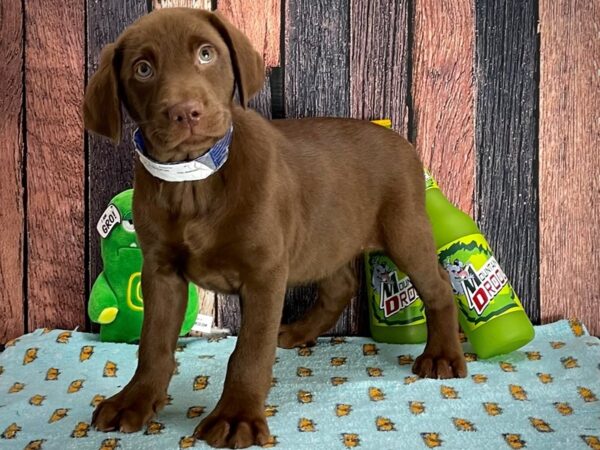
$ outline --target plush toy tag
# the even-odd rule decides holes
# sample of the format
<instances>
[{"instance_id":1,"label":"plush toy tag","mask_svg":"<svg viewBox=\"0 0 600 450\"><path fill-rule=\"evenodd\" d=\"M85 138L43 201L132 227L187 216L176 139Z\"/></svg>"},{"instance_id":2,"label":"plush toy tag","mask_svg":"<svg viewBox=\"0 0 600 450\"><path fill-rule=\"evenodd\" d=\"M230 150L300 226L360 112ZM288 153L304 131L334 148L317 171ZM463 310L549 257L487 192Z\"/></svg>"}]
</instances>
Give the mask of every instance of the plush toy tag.
<instances>
[{"instance_id":1,"label":"plush toy tag","mask_svg":"<svg viewBox=\"0 0 600 450\"><path fill-rule=\"evenodd\" d=\"M113 228L121 222L121 218L120 213L114 204L110 204L102 215L100 219L97 224L97 230L101 237L105 238L109 235Z\"/></svg>"},{"instance_id":2,"label":"plush toy tag","mask_svg":"<svg viewBox=\"0 0 600 450\"><path fill-rule=\"evenodd\" d=\"M210 333L212 329L213 317L210 315L198 314L195 323L192 328L192 330L197 332L204 333Z\"/></svg>"}]
</instances>

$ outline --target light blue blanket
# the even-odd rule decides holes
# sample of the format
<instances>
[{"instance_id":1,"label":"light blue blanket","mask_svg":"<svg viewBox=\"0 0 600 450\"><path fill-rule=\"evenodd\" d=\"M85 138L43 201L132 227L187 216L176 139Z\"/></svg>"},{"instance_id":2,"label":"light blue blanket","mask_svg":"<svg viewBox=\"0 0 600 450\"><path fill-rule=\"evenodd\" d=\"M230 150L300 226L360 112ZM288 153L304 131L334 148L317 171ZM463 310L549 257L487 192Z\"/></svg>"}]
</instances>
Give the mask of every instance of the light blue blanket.
<instances>
[{"instance_id":1,"label":"light blue blanket","mask_svg":"<svg viewBox=\"0 0 600 450\"><path fill-rule=\"evenodd\" d=\"M273 447L279 449L414 449L439 447L443 449L501 449L506 448L557 449L600 449L600 340L590 336L577 321L561 321L536 328L536 339L520 351L487 361L476 361L469 352L469 377L459 380L418 380L410 372L412 361L422 351L423 345L385 345L363 338L322 338L313 349L278 350L274 374L275 380L266 405ZM191 437L194 427L213 407L220 396L227 360L235 345L235 337L212 341L191 338L181 340L177 357L180 372L172 378L169 391L172 401L145 431L131 434L97 432L89 426L94 404L103 396L111 396L127 383L135 370L137 346L100 343L96 335L58 330L38 330L15 340L0 356L0 449L176 449L182 447L207 448L206 444Z\"/></svg>"}]
</instances>

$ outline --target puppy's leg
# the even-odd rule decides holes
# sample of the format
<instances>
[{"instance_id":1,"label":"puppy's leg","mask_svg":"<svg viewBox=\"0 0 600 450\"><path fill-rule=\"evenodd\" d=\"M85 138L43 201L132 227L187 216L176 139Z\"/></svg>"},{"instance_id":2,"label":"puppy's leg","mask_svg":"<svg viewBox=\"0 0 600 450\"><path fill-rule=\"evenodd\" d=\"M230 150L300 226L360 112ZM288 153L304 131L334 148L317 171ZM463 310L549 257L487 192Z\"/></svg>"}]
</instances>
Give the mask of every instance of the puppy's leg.
<instances>
[{"instance_id":1,"label":"puppy's leg","mask_svg":"<svg viewBox=\"0 0 600 450\"><path fill-rule=\"evenodd\" d=\"M174 351L186 308L188 288L185 280L176 274L175 270L169 270L147 259L144 263L142 274L142 290L144 297L144 317L139 349L138 367L132 379L121 392L100 403L93 414L92 422L99 430L106 431L117 429L126 432L138 431L166 404L168 384L175 368Z\"/></svg>"},{"instance_id":2,"label":"puppy's leg","mask_svg":"<svg viewBox=\"0 0 600 450\"><path fill-rule=\"evenodd\" d=\"M242 306L242 320L235 350L230 358L222 396L214 410L196 428L195 435L215 447L244 448L255 444L262 445L268 442L269 432L264 410L264 405L272 380L272 371L277 341L277 335L282 313L287 279L287 271L269 271L269 276L265 275L243 283L240 294Z\"/></svg>"},{"instance_id":3,"label":"puppy's leg","mask_svg":"<svg viewBox=\"0 0 600 450\"><path fill-rule=\"evenodd\" d=\"M448 277L445 272L438 264L431 227L424 210L414 212L408 217L399 218L393 217L394 208L386 208L390 213L384 220L383 226L386 250L401 271L407 274L416 288L425 305L428 335L427 343L423 354L416 359L412 371L422 377L439 378L465 377L467 373L465 358L459 341L458 330L457 311Z\"/></svg>"},{"instance_id":4,"label":"puppy's leg","mask_svg":"<svg viewBox=\"0 0 600 450\"><path fill-rule=\"evenodd\" d=\"M340 315L349 302L356 293L357 283L354 271L349 264L339 269L328 277L318 283L319 292L318 299L309 311L299 320L290 324L280 326L278 342L279 347L286 348L291 348L306 345L314 345L318 336L330 329L337 321Z\"/></svg>"}]
</instances>

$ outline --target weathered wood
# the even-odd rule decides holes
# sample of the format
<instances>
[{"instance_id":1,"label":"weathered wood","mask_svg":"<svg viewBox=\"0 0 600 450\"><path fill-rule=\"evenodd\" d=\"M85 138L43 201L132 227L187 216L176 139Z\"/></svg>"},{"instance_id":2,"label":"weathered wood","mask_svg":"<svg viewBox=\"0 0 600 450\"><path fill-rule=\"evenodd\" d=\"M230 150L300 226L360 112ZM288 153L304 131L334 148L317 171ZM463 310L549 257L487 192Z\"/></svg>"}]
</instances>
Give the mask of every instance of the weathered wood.
<instances>
[{"instance_id":1,"label":"weathered wood","mask_svg":"<svg viewBox=\"0 0 600 450\"><path fill-rule=\"evenodd\" d=\"M600 80L599 71L600 44L598 38L600 18L600 5L597 1L541 0L539 4L541 39L540 124L539 138L540 152L540 260L542 321L546 322L573 315L582 320L593 334L600 335L600 254L597 243L600 226L600 154L598 150L600 131Z\"/></svg>"},{"instance_id":2,"label":"weathered wood","mask_svg":"<svg viewBox=\"0 0 600 450\"><path fill-rule=\"evenodd\" d=\"M118 147L108 140L92 134L88 135L88 208L87 212L89 260L89 290L102 268L102 262L100 256L100 238L96 230L96 224L112 197L123 190L132 187L134 154L130 137L135 127L129 117L124 113L123 141ZM92 76L97 69L101 49L107 44L114 41L123 30L136 19L147 12L145 0L128 1L116 0L104 0L101 7L95 2L87 2L87 37L88 43L87 66L88 77Z\"/></svg>"},{"instance_id":3,"label":"weathered wood","mask_svg":"<svg viewBox=\"0 0 600 450\"><path fill-rule=\"evenodd\" d=\"M231 334L238 335L241 323L241 307L238 295L230 295L216 294L215 319L216 326L222 328L230 330Z\"/></svg>"},{"instance_id":4,"label":"weathered wood","mask_svg":"<svg viewBox=\"0 0 600 450\"><path fill-rule=\"evenodd\" d=\"M267 72L267 75L265 79L265 83L262 90L254 97L248 102L248 107L253 109L268 119L272 119L271 96L271 87L270 78Z\"/></svg>"},{"instance_id":5,"label":"weathered wood","mask_svg":"<svg viewBox=\"0 0 600 450\"><path fill-rule=\"evenodd\" d=\"M85 324L84 207L84 176L85 168L83 127L81 110L84 84L84 34L85 0L31 0L24 3L26 18L26 88L27 208L28 252L28 328L47 327L71 328Z\"/></svg>"},{"instance_id":6,"label":"weathered wood","mask_svg":"<svg viewBox=\"0 0 600 450\"><path fill-rule=\"evenodd\" d=\"M152 0L152 10L157 9L175 7L184 7L211 10L213 5L213 0ZM215 316L217 311L216 304L216 295L214 292L202 289L203 288L198 287L199 300L200 304L200 309L199 314L210 315Z\"/></svg>"},{"instance_id":7,"label":"weathered wood","mask_svg":"<svg viewBox=\"0 0 600 450\"><path fill-rule=\"evenodd\" d=\"M263 56L267 70L279 66L280 54L281 5L280 0L266 0L259 2L249 2L245 0L220 0L217 4L217 10L248 36L254 47ZM263 88L248 105L270 119L271 116L271 95L269 78L267 77Z\"/></svg>"},{"instance_id":8,"label":"weathered wood","mask_svg":"<svg viewBox=\"0 0 600 450\"><path fill-rule=\"evenodd\" d=\"M281 5L280 0L271 0L260 2L249 2L241 0L220 0L217 4L217 10L222 14L249 37L255 49L263 55L267 72L263 89L249 103L249 107L255 110L268 118L272 118L270 69L279 66L280 56L279 52L281 20ZM216 319L218 327L229 328L235 335L239 331L241 312L238 296L218 295L216 306L217 310Z\"/></svg>"},{"instance_id":9,"label":"weathered wood","mask_svg":"<svg viewBox=\"0 0 600 450\"><path fill-rule=\"evenodd\" d=\"M407 138L408 132L408 107L407 103L408 87L408 0L396 1L384 0L351 1L350 8L350 112L352 117L363 119L373 119L390 118L394 129ZM354 265L359 285L357 295L352 301L348 309L348 327L345 334L368 334L368 313L363 258L357 258Z\"/></svg>"},{"instance_id":10,"label":"weathered wood","mask_svg":"<svg viewBox=\"0 0 600 450\"><path fill-rule=\"evenodd\" d=\"M155 9L165 8L172 7L189 7L193 8L206 9L210 10L212 5L212 0L152 0L152 8Z\"/></svg>"},{"instance_id":11,"label":"weathered wood","mask_svg":"<svg viewBox=\"0 0 600 450\"><path fill-rule=\"evenodd\" d=\"M230 20L233 24L247 35L255 48L263 55L266 67L275 67L279 65L280 57L280 39L281 5L280 0L265 0L258 2L249 2L246 0L220 0L217 5L217 10Z\"/></svg>"},{"instance_id":12,"label":"weathered wood","mask_svg":"<svg viewBox=\"0 0 600 450\"><path fill-rule=\"evenodd\" d=\"M467 213L473 213L474 171L473 64L474 42L474 19L473 2L469 0L415 0L413 13L412 80L412 100L413 112L412 129L409 133L424 163L430 170L449 199Z\"/></svg>"},{"instance_id":13,"label":"weathered wood","mask_svg":"<svg viewBox=\"0 0 600 450\"><path fill-rule=\"evenodd\" d=\"M341 0L325 1L287 0L285 7L285 59L285 79L284 102L286 116L290 118L299 117L328 116L348 117L350 113L350 98L349 43L350 39L349 0ZM315 288L311 286L294 288L288 293L284 310L284 322L290 322L300 317L316 298ZM335 334L347 334L352 320L351 312L347 309L331 332Z\"/></svg>"},{"instance_id":14,"label":"weathered wood","mask_svg":"<svg viewBox=\"0 0 600 450\"><path fill-rule=\"evenodd\" d=\"M285 118L284 89L284 72L283 67L279 66L271 69L269 76L271 96L271 111L273 119L280 119Z\"/></svg>"},{"instance_id":15,"label":"weathered wood","mask_svg":"<svg viewBox=\"0 0 600 450\"><path fill-rule=\"evenodd\" d=\"M285 16L285 103L287 117L335 116L348 117L350 113L349 88L350 75L348 62L349 48L349 0L287 0Z\"/></svg>"},{"instance_id":16,"label":"weathered wood","mask_svg":"<svg viewBox=\"0 0 600 450\"><path fill-rule=\"evenodd\" d=\"M0 189L0 226L2 238L0 244L0 318L0 342L5 342L21 335L25 331L23 283L24 243L24 210L22 165L24 156L23 137L23 12L21 2L1 2L0 7L0 46L0 78L3 84L0 94L0 110L4 112L0 125L0 136L2 140L2 151L0 151L0 176L2 180L2 189Z\"/></svg>"},{"instance_id":17,"label":"weathered wood","mask_svg":"<svg viewBox=\"0 0 600 450\"><path fill-rule=\"evenodd\" d=\"M537 127L538 99L537 95L538 53L536 0L509 0L501 2L476 2L476 81L477 85L476 118L476 214L481 228L513 285L532 321L539 323L540 315L538 282L539 278L538 211L538 168Z\"/></svg>"},{"instance_id":18,"label":"weathered wood","mask_svg":"<svg viewBox=\"0 0 600 450\"><path fill-rule=\"evenodd\" d=\"M407 105L408 83L408 1L376 0L365 0L351 2L350 27L350 113L352 117L369 120L373 119L390 118L394 129L406 137L408 130L408 109Z\"/></svg>"}]
</instances>

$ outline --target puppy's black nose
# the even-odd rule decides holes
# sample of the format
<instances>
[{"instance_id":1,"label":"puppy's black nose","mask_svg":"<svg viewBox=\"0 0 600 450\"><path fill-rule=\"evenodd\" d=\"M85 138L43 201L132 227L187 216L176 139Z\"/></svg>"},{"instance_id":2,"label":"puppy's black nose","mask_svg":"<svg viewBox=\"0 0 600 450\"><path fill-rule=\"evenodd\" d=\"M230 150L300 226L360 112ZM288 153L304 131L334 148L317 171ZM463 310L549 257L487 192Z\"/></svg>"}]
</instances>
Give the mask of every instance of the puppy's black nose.
<instances>
[{"instance_id":1,"label":"puppy's black nose","mask_svg":"<svg viewBox=\"0 0 600 450\"><path fill-rule=\"evenodd\" d=\"M202 114L202 106L199 102L191 100L185 102L179 103L169 108L168 113L169 117L171 121L176 122L183 125L193 125L194 123L199 121Z\"/></svg>"}]
</instances>

